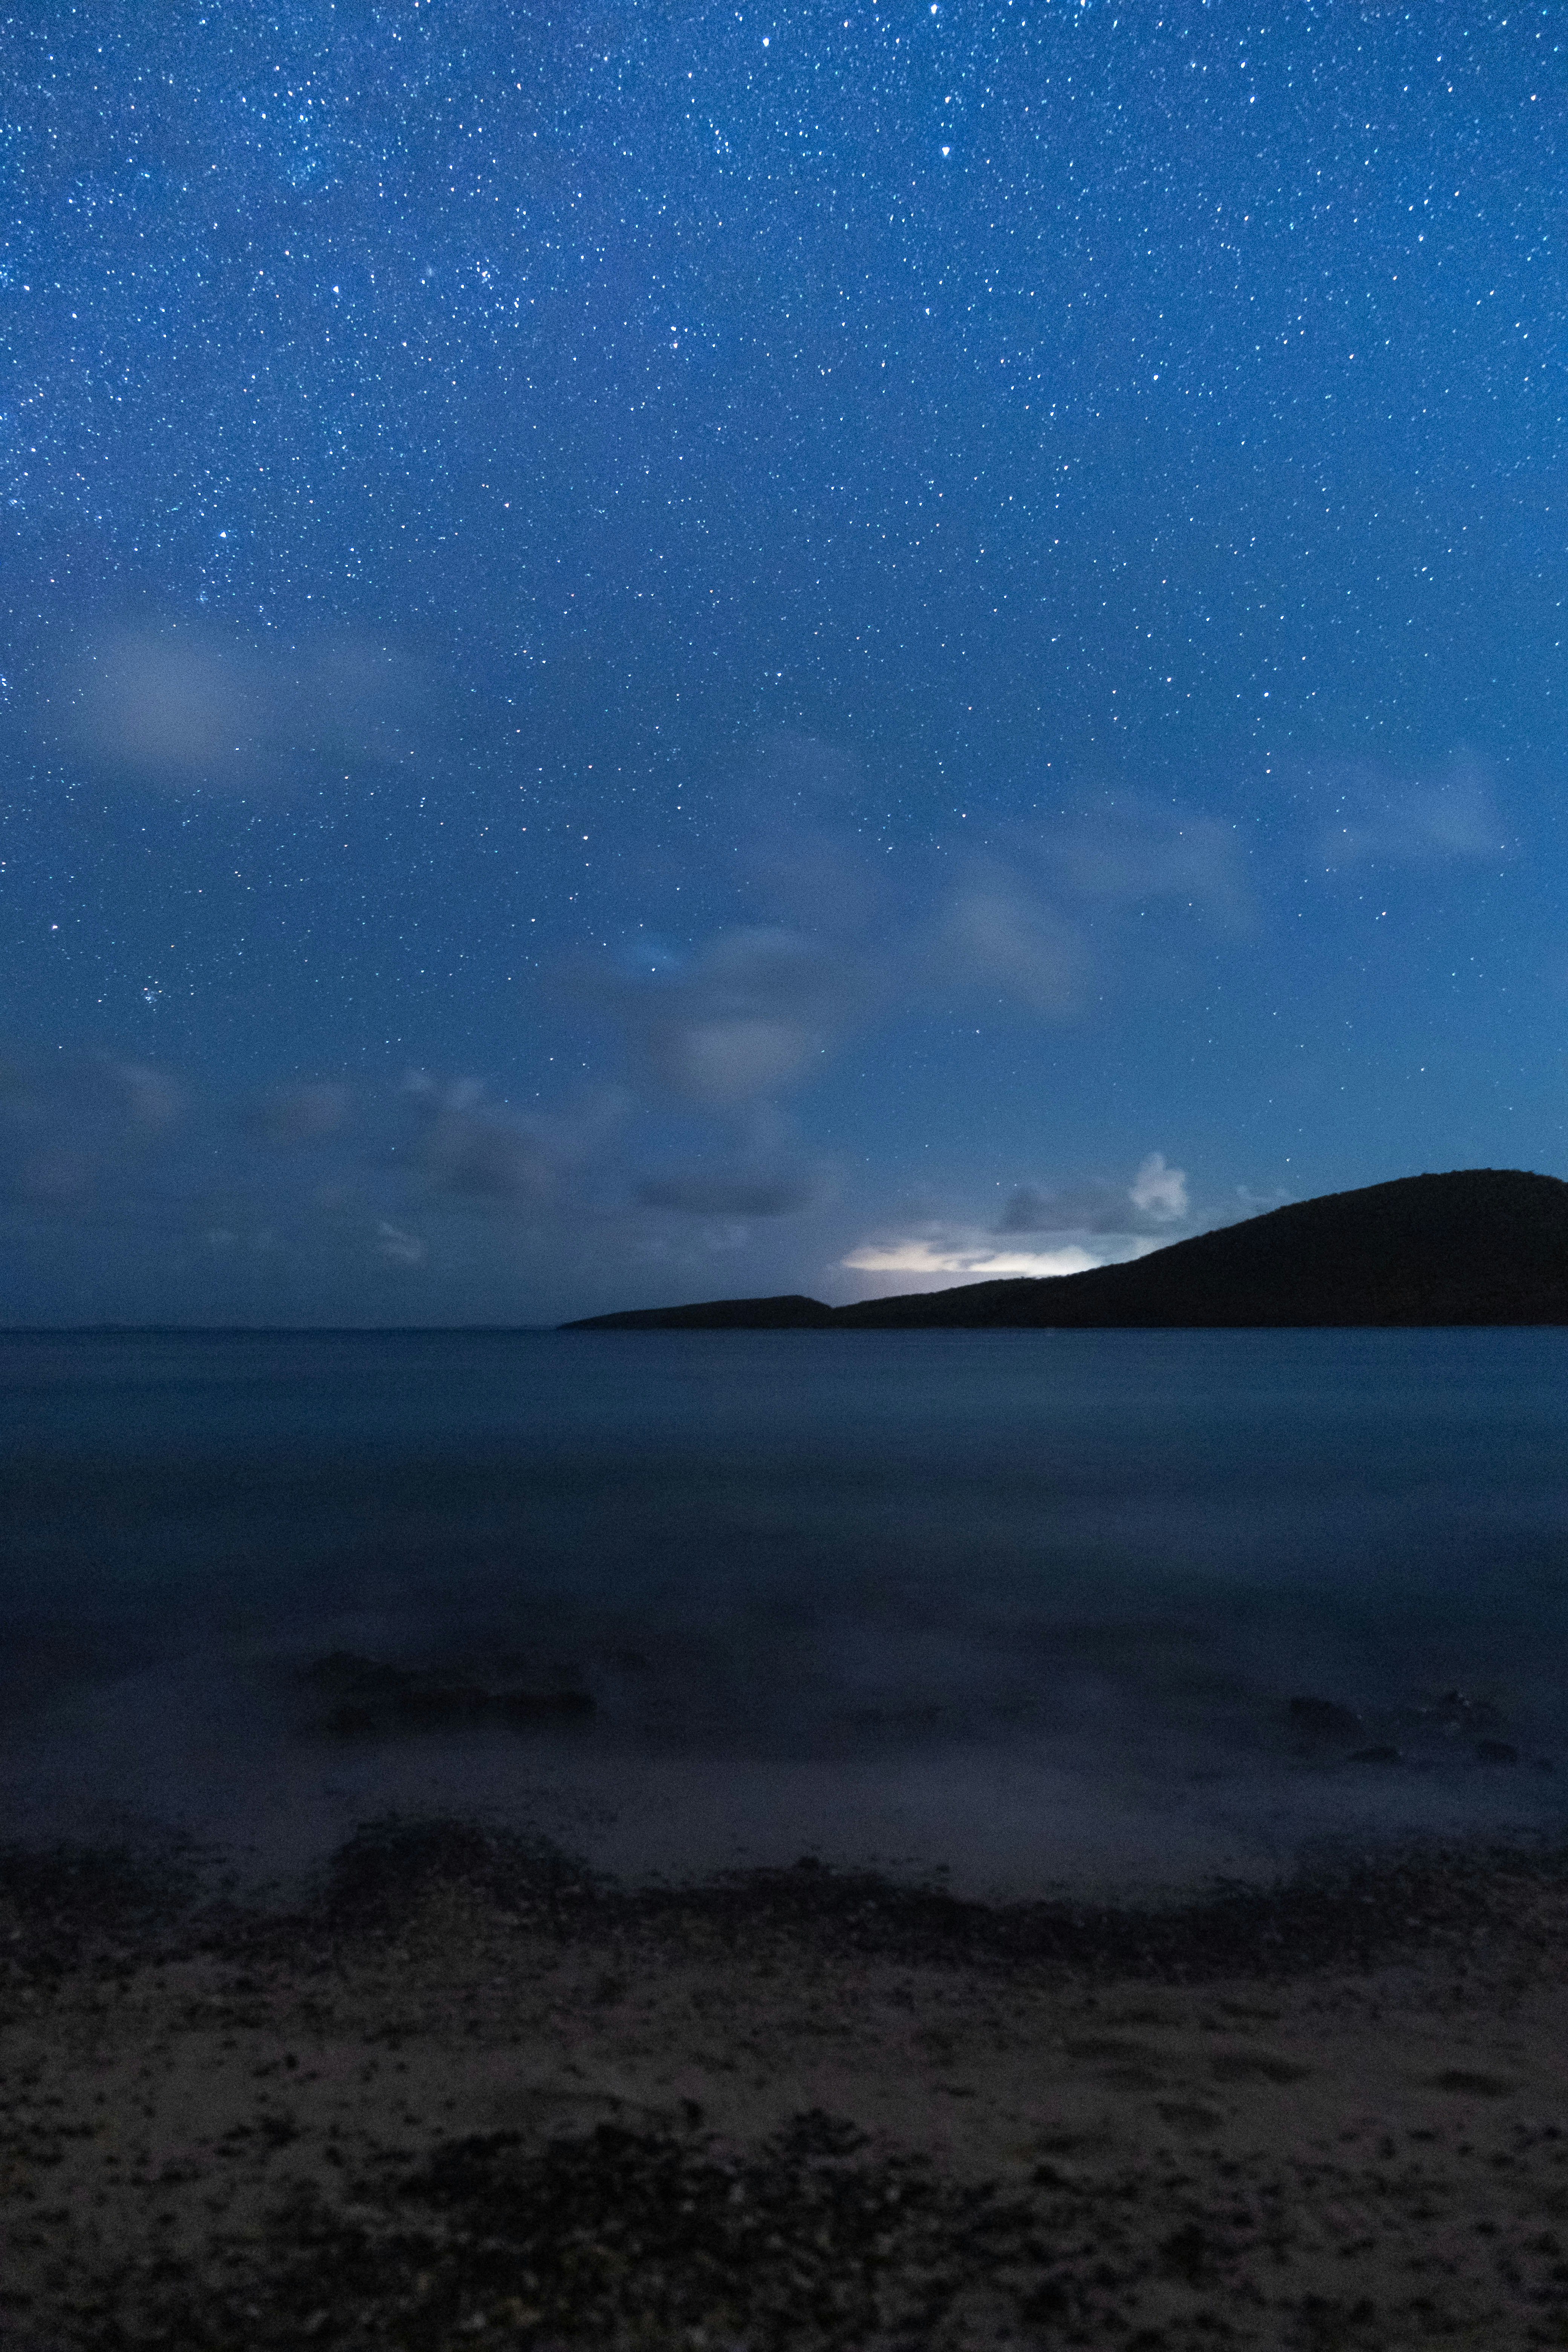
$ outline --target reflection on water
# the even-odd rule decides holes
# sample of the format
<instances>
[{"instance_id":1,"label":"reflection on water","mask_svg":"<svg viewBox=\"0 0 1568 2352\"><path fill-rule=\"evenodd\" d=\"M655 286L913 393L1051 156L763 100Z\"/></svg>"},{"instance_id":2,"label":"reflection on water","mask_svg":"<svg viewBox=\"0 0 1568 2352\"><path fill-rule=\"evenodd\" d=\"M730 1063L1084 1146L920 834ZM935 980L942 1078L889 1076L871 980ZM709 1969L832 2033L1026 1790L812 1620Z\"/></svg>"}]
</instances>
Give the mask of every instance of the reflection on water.
<instances>
[{"instance_id":1,"label":"reflection on water","mask_svg":"<svg viewBox=\"0 0 1568 2352\"><path fill-rule=\"evenodd\" d=\"M952 1869L976 1885L1252 1866L1324 1832L1552 1821L1567 1789L1568 1334L1548 1331L1229 1333L79 1335L0 1340L0 1433L7 1508L0 1610L4 1784L15 1829L99 1831L117 1819L179 1823L268 1863L307 1853L385 1805L475 1808L530 1821L623 1868L690 1866L816 1851Z\"/></svg>"}]
</instances>

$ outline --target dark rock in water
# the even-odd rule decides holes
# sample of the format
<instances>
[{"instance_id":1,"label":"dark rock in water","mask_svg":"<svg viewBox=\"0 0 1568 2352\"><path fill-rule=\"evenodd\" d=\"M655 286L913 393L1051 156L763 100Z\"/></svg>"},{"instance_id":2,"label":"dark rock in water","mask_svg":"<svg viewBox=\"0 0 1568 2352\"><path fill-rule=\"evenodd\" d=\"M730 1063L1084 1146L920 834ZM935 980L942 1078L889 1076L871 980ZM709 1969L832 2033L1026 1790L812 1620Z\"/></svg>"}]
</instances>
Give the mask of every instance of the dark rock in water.
<instances>
[{"instance_id":1,"label":"dark rock in water","mask_svg":"<svg viewBox=\"0 0 1568 2352\"><path fill-rule=\"evenodd\" d=\"M429 1670L404 1669L342 1652L330 1654L303 1671L303 1681L339 1698L321 1727L338 1736L382 1736L399 1731L448 1728L502 1721L518 1727L587 1719L595 1710L591 1695L574 1689L552 1691L495 1690Z\"/></svg>"},{"instance_id":2,"label":"dark rock in water","mask_svg":"<svg viewBox=\"0 0 1568 2352\"><path fill-rule=\"evenodd\" d=\"M1451 1688L1440 1694L1432 1705L1422 1712L1439 1722L1451 1736L1467 1730L1473 1731L1498 1723L1500 1712L1490 1701L1474 1698L1458 1688Z\"/></svg>"},{"instance_id":3,"label":"dark rock in water","mask_svg":"<svg viewBox=\"0 0 1568 2352\"><path fill-rule=\"evenodd\" d=\"M1495 1739L1482 1739L1476 1744L1475 1754L1478 1761L1494 1765L1517 1765L1520 1752L1512 1743Z\"/></svg>"},{"instance_id":4,"label":"dark rock in water","mask_svg":"<svg viewBox=\"0 0 1568 2352\"><path fill-rule=\"evenodd\" d=\"M1352 1710L1338 1703L1317 1697L1302 1696L1290 1698L1289 1708L1291 1727L1302 1736L1314 1740L1340 1739L1355 1737L1362 1729L1362 1718Z\"/></svg>"},{"instance_id":5,"label":"dark rock in water","mask_svg":"<svg viewBox=\"0 0 1568 2352\"><path fill-rule=\"evenodd\" d=\"M1354 1751L1349 1760L1361 1763L1393 1764L1402 1761L1401 1750L1388 1743L1376 1743Z\"/></svg>"}]
</instances>

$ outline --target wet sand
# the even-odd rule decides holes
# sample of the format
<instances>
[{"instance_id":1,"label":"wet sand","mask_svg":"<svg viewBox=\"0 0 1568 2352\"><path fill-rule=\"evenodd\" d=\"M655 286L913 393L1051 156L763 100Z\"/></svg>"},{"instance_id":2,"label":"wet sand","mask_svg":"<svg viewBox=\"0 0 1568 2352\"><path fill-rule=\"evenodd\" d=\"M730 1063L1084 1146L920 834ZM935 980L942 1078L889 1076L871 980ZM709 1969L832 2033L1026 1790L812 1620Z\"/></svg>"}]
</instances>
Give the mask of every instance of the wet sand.
<instances>
[{"instance_id":1,"label":"wet sand","mask_svg":"<svg viewBox=\"0 0 1568 2352\"><path fill-rule=\"evenodd\" d=\"M13 1854L0 1869L0 2343L10 2352L170 2346L979 2346L1515 2347L1568 2344L1568 1870L1560 1853L1453 1851L1331 1864L1275 1890L1236 1890L1153 1910L1054 1902L999 1908L806 1866L679 1889L626 1891L523 1843L449 1825L370 1832L346 1848L308 1899L272 1909L218 1902L176 1865Z\"/></svg>"}]
</instances>

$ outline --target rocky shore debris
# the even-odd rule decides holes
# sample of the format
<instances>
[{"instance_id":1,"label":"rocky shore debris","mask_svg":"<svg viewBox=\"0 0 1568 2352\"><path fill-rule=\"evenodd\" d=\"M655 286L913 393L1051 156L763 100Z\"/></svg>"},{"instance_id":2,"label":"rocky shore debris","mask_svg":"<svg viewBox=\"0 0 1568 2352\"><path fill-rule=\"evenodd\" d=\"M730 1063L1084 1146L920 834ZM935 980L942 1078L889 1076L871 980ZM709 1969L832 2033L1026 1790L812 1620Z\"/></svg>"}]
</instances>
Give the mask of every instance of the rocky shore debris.
<instances>
[{"instance_id":1,"label":"rocky shore debris","mask_svg":"<svg viewBox=\"0 0 1568 2352\"><path fill-rule=\"evenodd\" d=\"M0 2001L8 1984L50 1982L89 1961L117 1971L126 1957L155 1947L197 1903L205 1884L201 1850L181 1840L169 1838L136 1852L126 1846L88 1847L63 1843L36 1850L14 1844L0 1845ZM11 2350L0 2330L0 2344Z\"/></svg>"},{"instance_id":2,"label":"rocky shore debris","mask_svg":"<svg viewBox=\"0 0 1568 2352\"><path fill-rule=\"evenodd\" d=\"M799 1866L692 1886L597 1881L556 1851L471 1823L391 1820L353 1838L292 1912L228 1901L178 1920L113 1857L0 1855L0 1948L58 1910L62 1925L1 1988L13 2039L0 2338L16 2352L449 2352L473 2342L531 2352L953 2352L968 2347L1361 2349L1453 2339L1521 2347L1562 2338L1561 2245L1552 2233L1568 2150L1551 2095L1560 2074L1565 1856L1558 1845L1324 1856L1319 1875L1136 1911L1053 1900L988 1907L928 1889ZM89 1916L101 1892L146 1938L104 1951ZM1321 1974L1399 1958L1398 1970L1360 1982ZM80 1932L79 1977L44 1973ZM959 2071L974 2077L960 2132L949 2109ZM1132 1992L1132 1979L1194 1989L1192 1999Z\"/></svg>"},{"instance_id":3,"label":"rocky shore debris","mask_svg":"<svg viewBox=\"0 0 1568 2352\"><path fill-rule=\"evenodd\" d=\"M451 1900L454 1890L481 1893L502 1912L606 1946L613 1935L660 1926L754 1951L763 1940L809 1936L826 1948L930 1966L1027 1967L1079 1978L1190 1983L1219 1977L1280 1979L1326 1967L1361 1969L1425 1937L1467 1936L1486 1925L1496 1887L1559 1883L1563 1855L1515 1848L1393 1852L1353 1860L1330 1857L1289 1880L1264 1885L1223 1881L1183 1902L1149 1906L1055 1897L994 1905L961 1897L940 1886L836 1869L816 1861L740 1871L698 1883L622 1887L541 1840L459 1822L391 1816L363 1827L335 1855L319 1914L297 1914L288 1923L289 1950L350 1933L396 1937L427 1903Z\"/></svg>"},{"instance_id":4,"label":"rocky shore debris","mask_svg":"<svg viewBox=\"0 0 1568 2352\"><path fill-rule=\"evenodd\" d=\"M525 1728L583 1723L593 1717L596 1706L591 1694L577 1688L535 1690L514 1686L493 1688L439 1669L401 1667L343 1652L335 1652L304 1668L302 1682L334 1702L319 1727L339 1737L381 1736L415 1730L441 1730L495 1723Z\"/></svg>"},{"instance_id":5,"label":"rocky shore debris","mask_svg":"<svg viewBox=\"0 0 1568 2352\"><path fill-rule=\"evenodd\" d=\"M518 2346L818 2347L825 2352L897 2343L971 2341L981 2324L1039 2296L1053 2319L1079 2320L1100 2301L1091 2270L1052 2237L1038 2194L1008 2194L996 2181L949 2181L923 2158L876 2151L852 2124L810 2110L744 2153L668 2126L637 2132L612 2123L533 2148L506 2131L438 2143L418 2168L362 2184L349 2210L304 2183L268 2217L262 2246L238 2249L229 2272L191 2281L179 2263L142 2261L122 2281L102 2341L279 2348L309 2343L438 2347L476 2339ZM136 2314L135 2338L119 2332L127 2307Z\"/></svg>"}]
</instances>

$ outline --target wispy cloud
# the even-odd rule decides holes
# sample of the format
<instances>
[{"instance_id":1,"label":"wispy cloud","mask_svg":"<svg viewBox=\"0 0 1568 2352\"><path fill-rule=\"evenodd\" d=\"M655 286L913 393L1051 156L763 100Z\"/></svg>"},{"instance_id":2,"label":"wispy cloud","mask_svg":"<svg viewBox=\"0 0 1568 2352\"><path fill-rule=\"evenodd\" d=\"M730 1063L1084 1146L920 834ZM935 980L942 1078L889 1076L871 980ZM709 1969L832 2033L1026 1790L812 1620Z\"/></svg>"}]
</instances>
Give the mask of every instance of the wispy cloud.
<instances>
[{"instance_id":1,"label":"wispy cloud","mask_svg":"<svg viewBox=\"0 0 1568 2352\"><path fill-rule=\"evenodd\" d=\"M637 975L595 974L586 980L587 992L616 1017L628 1041L634 1069L644 1087L710 1111L729 1114L773 1097L798 1082L837 1043L866 998L868 979L863 966L835 943L783 927L748 925L712 937L683 969Z\"/></svg>"},{"instance_id":2,"label":"wispy cloud","mask_svg":"<svg viewBox=\"0 0 1568 2352\"><path fill-rule=\"evenodd\" d=\"M557 1199L565 1180L589 1164L624 1118L627 1107L624 1095L605 1088L570 1110L525 1116L487 1100L483 1083L474 1079L443 1081L420 1070L405 1077L402 1092L418 1120L412 1159L428 1195L452 1203L518 1212L537 1209Z\"/></svg>"},{"instance_id":3,"label":"wispy cloud","mask_svg":"<svg viewBox=\"0 0 1568 2352\"><path fill-rule=\"evenodd\" d=\"M966 984L982 983L1044 1020L1059 1021L1071 1017L1079 1008L1088 958L1081 930L1016 876L998 866L982 867L952 900L939 921L935 966L939 975Z\"/></svg>"},{"instance_id":4,"label":"wispy cloud","mask_svg":"<svg viewBox=\"0 0 1568 2352\"><path fill-rule=\"evenodd\" d=\"M1093 1235L1162 1233L1188 1217L1190 1206L1186 1172L1167 1163L1163 1154L1152 1152L1143 1160L1129 1185L1094 1180L1054 1190L1024 1183L1013 1192L1004 1209L996 1229L1003 1234L1047 1233Z\"/></svg>"},{"instance_id":5,"label":"wispy cloud","mask_svg":"<svg viewBox=\"0 0 1568 2352\"><path fill-rule=\"evenodd\" d=\"M313 772L405 761L424 689L417 664L366 639L342 637L287 650L265 639L247 640L189 624L140 622L107 631L58 665L50 692L34 717L37 730L107 784L169 790L251 792L285 788Z\"/></svg>"},{"instance_id":6,"label":"wispy cloud","mask_svg":"<svg viewBox=\"0 0 1568 2352\"><path fill-rule=\"evenodd\" d=\"M717 1169L653 1176L640 1181L634 1196L639 1205L691 1215L771 1219L797 1213L812 1204L816 1190L806 1177Z\"/></svg>"},{"instance_id":7,"label":"wispy cloud","mask_svg":"<svg viewBox=\"0 0 1568 2352\"><path fill-rule=\"evenodd\" d=\"M270 1089L247 1108L244 1119L247 1131L257 1139L279 1147L312 1144L341 1134L351 1121L353 1099L348 1087L331 1081L282 1086Z\"/></svg>"},{"instance_id":8,"label":"wispy cloud","mask_svg":"<svg viewBox=\"0 0 1568 2352\"><path fill-rule=\"evenodd\" d=\"M1191 808L1157 803L1140 795L1121 793L1100 809L1066 815L1040 825L1029 838L1033 855L1058 893L1071 901L1132 906L1170 899L1235 926L1249 918L1253 901L1237 827Z\"/></svg>"},{"instance_id":9,"label":"wispy cloud","mask_svg":"<svg viewBox=\"0 0 1568 2352\"><path fill-rule=\"evenodd\" d=\"M379 1219L375 1226L374 1245L378 1255L395 1265L408 1267L423 1265L428 1255L428 1246L424 1237L397 1225L386 1219Z\"/></svg>"},{"instance_id":10,"label":"wispy cloud","mask_svg":"<svg viewBox=\"0 0 1568 2352\"><path fill-rule=\"evenodd\" d=\"M721 1119L788 1096L824 1073L845 1044L887 1013L984 997L1045 1024L1067 1024L1148 962L1144 908L1162 899L1178 921L1197 914L1238 924L1251 905L1237 830L1192 810L1165 808L1134 796L1044 824L1013 826L997 845L954 863L943 854L883 856L869 787L849 753L802 734L782 733L762 743L721 805L736 823L736 889L764 919L721 929L679 954L652 915L605 964L579 966L574 984L578 1001L612 1018L624 1036L629 1080L649 1102L685 1105Z\"/></svg>"},{"instance_id":11,"label":"wispy cloud","mask_svg":"<svg viewBox=\"0 0 1568 2352\"><path fill-rule=\"evenodd\" d=\"M1436 866L1457 863L1506 861L1516 850L1496 803L1489 780L1480 764L1462 752L1454 758L1446 771L1430 779L1395 782L1377 770L1357 769L1326 780L1335 803L1334 814L1320 825L1317 852L1329 872L1379 866Z\"/></svg>"},{"instance_id":12,"label":"wispy cloud","mask_svg":"<svg viewBox=\"0 0 1568 2352\"><path fill-rule=\"evenodd\" d=\"M44 1213L73 1216L115 1209L157 1163L159 1150L176 1134L188 1107L187 1090L168 1072L144 1063L89 1055L40 1065L13 1064L0 1071L0 1197Z\"/></svg>"}]
</instances>

